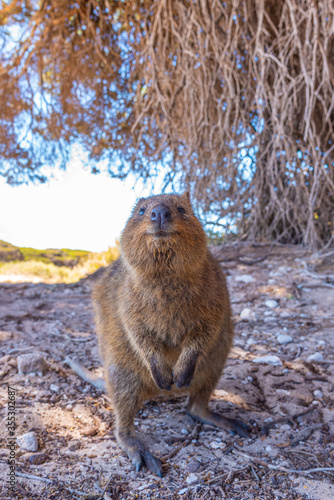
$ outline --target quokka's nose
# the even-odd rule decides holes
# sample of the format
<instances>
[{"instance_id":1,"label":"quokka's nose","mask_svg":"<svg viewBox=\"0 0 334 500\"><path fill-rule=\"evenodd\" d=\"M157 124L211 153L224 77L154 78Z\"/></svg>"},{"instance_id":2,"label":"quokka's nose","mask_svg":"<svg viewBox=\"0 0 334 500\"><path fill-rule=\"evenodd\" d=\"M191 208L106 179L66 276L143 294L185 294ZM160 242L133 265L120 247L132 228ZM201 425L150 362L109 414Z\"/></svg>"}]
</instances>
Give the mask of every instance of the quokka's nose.
<instances>
[{"instance_id":1,"label":"quokka's nose","mask_svg":"<svg viewBox=\"0 0 334 500\"><path fill-rule=\"evenodd\" d=\"M171 213L170 209L166 206L161 204L153 208L151 212L151 221L158 223L160 227L160 229L165 222L170 222L172 219Z\"/></svg>"}]
</instances>

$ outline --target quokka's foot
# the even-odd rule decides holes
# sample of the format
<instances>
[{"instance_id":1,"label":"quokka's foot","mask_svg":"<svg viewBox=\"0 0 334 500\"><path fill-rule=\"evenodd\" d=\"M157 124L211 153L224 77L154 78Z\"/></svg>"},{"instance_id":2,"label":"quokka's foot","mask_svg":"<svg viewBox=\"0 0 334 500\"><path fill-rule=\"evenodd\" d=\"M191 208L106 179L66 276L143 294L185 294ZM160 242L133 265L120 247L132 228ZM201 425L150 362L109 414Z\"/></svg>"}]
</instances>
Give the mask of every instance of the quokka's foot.
<instances>
[{"instance_id":1,"label":"quokka's foot","mask_svg":"<svg viewBox=\"0 0 334 500\"><path fill-rule=\"evenodd\" d=\"M231 419L209 410L194 411L191 409L187 409L188 414L197 421L206 424L216 426L228 431L233 434L238 434L240 437L249 438L249 433L250 429L248 425L236 419Z\"/></svg>"},{"instance_id":2,"label":"quokka's foot","mask_svg":"<svg viewBox=\"0 0 334 500\"><path fill-rule=\"evenodd\" d=\"M118 440L120 445L124 450L127 454L129 458L135 466L137 472L140 471L143 465L147 467L152 473L162 478L162 464L160 460L147 450L145 446L140 440L133 436L129 435L125 437L120 435L119 436Z\"/></svg>"}]
</instances>

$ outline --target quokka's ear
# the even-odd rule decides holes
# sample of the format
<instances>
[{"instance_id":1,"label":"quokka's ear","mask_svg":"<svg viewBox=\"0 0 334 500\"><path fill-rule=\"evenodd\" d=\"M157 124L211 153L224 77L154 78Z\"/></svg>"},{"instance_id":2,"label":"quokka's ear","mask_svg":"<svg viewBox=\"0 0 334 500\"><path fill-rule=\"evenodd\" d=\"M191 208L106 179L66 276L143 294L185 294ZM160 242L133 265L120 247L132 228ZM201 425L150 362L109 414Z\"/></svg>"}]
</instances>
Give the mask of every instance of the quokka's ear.
<instances>
[{"instance_id":1,"label":"quokka's ear","mask_svg":"<svg viewBox=\"0 0 334 500\"><path fill-rule=\"evenodd\" d=\"M181 198L187 202L188 203L190 203L190 195L189 191L185 191L181 196Z\"/></svg>"}]
</instances>

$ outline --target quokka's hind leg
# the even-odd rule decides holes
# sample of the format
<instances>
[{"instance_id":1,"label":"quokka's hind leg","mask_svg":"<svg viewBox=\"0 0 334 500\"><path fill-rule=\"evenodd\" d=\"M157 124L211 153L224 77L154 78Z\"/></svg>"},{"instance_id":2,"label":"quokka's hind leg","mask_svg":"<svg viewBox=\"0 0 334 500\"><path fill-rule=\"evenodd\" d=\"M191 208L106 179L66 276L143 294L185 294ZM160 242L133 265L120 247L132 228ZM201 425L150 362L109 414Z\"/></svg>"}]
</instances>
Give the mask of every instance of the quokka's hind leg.
<instances>
[{"instance_id":1,"label":"quokka's hind leg","mask_svg":"<svg viewBox=\"0 0 334 500\"><path fill-rule=\"evenodd\" d=\"M199 391L191 391L188 398L187 411L188 414L197 421L202 423L219 427L232 433L236 433L242 437L249 437L248 431L249 429L247 425L240 421L235 419L230 419L210 410L208 405L210 396L212 391L211 389L203 389Z\"/></svg>"},{"instance_id":2,"label":"quokka's hind leg","mask_svg":"<svg viewBox=\"0 0 334 500\"><path fill-rule=\"evenodd\" d=\"M149 452L144 444L136 436L134 422L134 418L139 408L143 401L144 392L144 388L138 374L130 372L122 368L111 366L108 371L108 389L112 399L116 422L116 434L117 440L121 448L125 451L138 472L144 464L152 472L162 478L162 465L159 459Z\"/></svg>"}]
</instances>

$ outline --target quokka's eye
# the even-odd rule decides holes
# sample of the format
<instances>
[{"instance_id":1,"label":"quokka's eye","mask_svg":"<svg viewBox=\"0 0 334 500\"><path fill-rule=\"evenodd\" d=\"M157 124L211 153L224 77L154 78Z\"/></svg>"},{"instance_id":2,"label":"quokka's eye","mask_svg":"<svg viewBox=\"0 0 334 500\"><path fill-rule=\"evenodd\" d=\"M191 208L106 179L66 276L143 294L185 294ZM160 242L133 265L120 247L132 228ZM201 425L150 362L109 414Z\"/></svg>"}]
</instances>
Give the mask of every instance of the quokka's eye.
<instances>
[{"instance_id":1,"label":"quokka's eye","mask_svg":"<svg viewBox=\"0 0 334 500\"><path fill-rule=\"evenodd\" d=\"M142 207L139 212L139 215L143 215L145 213L145 209L146 208Z\"/></svg>"},{"instance_id":2,"label":"quokka's eye","mask_svg":"<svg viewBox=\"0 0 334 500\"><path fill-rule=\"evenodd\" d=\"M177 209L179 213L184 214L186 213L185 209L182 207L178 207Z\"/></svg>"}]
</instances>

